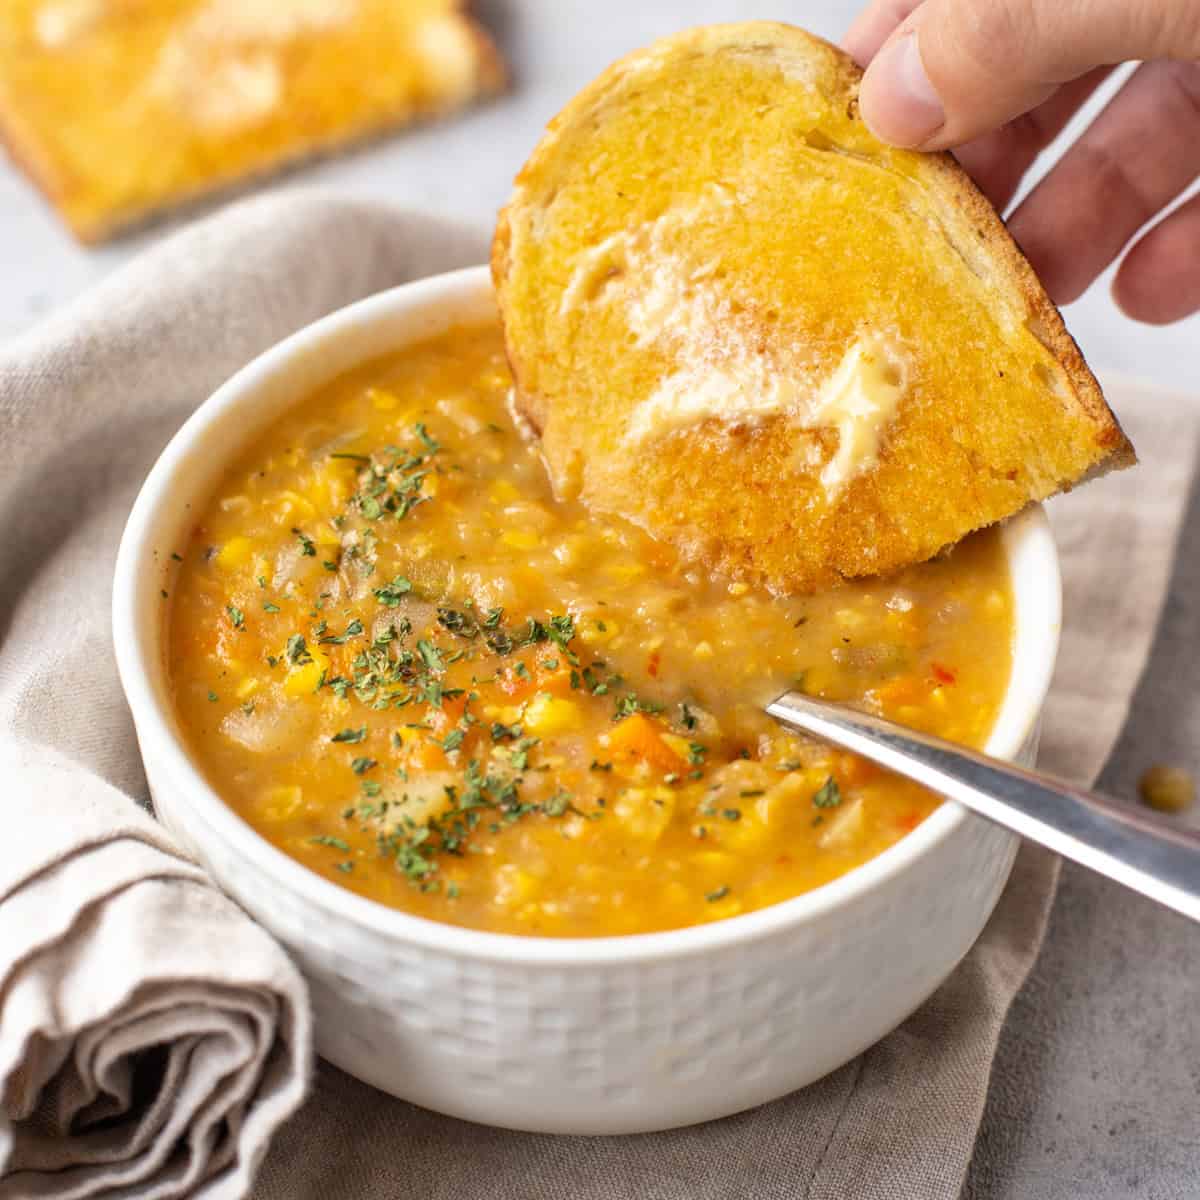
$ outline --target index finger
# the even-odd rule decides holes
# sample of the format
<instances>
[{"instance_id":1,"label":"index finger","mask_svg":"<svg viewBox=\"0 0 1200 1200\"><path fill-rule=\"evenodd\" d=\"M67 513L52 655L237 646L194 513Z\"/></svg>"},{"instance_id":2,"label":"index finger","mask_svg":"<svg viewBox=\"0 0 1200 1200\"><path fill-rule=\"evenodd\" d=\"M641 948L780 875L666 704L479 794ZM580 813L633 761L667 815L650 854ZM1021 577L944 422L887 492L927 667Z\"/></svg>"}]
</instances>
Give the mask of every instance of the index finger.
<instances>
[{"instance_id":1,"label":"index finger","mask_svg":"<svg viewBox=\"0 0 1200 1200\"><path fill-rule=\"evenodd\" d=\"M843 37L841 45L864 69L896 28L916 10L924 0L874 0L855 18Z\"/></svg>"}]
</instances>

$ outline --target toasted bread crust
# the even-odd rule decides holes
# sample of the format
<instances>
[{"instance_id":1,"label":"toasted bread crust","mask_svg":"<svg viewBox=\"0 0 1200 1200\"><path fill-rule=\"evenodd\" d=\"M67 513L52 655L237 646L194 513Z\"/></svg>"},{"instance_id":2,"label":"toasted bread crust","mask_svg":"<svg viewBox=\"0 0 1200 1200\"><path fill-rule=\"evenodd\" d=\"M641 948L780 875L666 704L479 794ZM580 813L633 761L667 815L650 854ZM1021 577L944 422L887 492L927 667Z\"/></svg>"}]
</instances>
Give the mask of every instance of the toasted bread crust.
<instances>
[{"instance_id":1,"label":"toasted bread crust","mask_svg":"<svg viewBox=\"0 0 1200 1200\"><path fill-rule=\"evenodd\" d=\"M294 133L287 143L265 148L254 161L241 160L232 165L212 164L204 175L189 181L181 178L149 190L138 189L125 198L100 200L93 195L93 181L56 153L19 90L8 81L0 58L0 144L59 214L77 238L85 244L97 244L213 198L243 190L308 161L328 157L377 140L403 126L447 115L472 100L502 91L508 82L507 69L498 49L482 27L470 17L468 0L453 3L450 19L469 50L470 89L467 95L447 86L444 95L426 95L397 104L391 111L349 116L335 128L305 132L312 123L301 107L285 100L285 109L290 107ZM170 137L181 131L145 129L144 138ZM406 47L398 45L395 53L402 55Z\"/></svg>"},{"instance_id":2,"label":"toasted bread crust","mask_svg":"<svg viewBox=\"0 0 1200 1200\"><path fill-rule=\"evenodd\" d=\"M1027 330L1063 374L1052 385L1062 390L1063 429L1046 422L1044 440L1074 439L1078 450L1067 467L1058 465L1052 484L1032 482L1019 496L1014 487L948 523L945 512L921 531L920 487L910 501L902 488L867 500L862 536L856 536L852 510L868 489L849 489L844 515L823 525L801 513L777 511L786 492L759 464L779 446L769 435L740 426L729 430L724 456L743 456L745 467L730 519L703 505L704 529L686 529L674 510L693 501L708 478L703 470L678 467L659 497L653 495L665 474L652 464L631 466L620 479L595 468L599 435L561 436L564 423L579 429L623 400L588 394L566 406L563 395L543 384L547 378L569 388L543 339L531 332L555 321L550 313L530 313L528 292L519 297L514 281L537 269L514 252L514 228L537 210L543 232L551 218L544 197L578 181L570 172L589 152L604 115L620 105L635 75L650 91L659 65L688 60L690 69L703 69L697 61L732 48L749 52L784 47L788 55L817 63L830 109L839 105L860 138L869 138L856 111L861 71L849 56L823 40L786 25L752 22L695 29L666 39L614 63L560 112L516 179L513 198L499 216L491 257L519 410L546 439L545 450L552 473L562 480L584 473L583 496L600 509L617 512L678 543L716 569L760 581L779 591L807 591L852 576L897 568L933 555L975 528L1011 514L1027 503L1105 471L1133 464L1134 453L1060 315L990 203L949 154L912 156L920 187L952 226L942 234L973 271L969 257L986 263L988 285L1007 305L1019 304ZM823 561L801 560L786 547L787 540L815 538L829 540ZM660 503L632 503L634 489L648 490ZM699 430L688 448L703 454ZM543 289L547 310L557 293ZM980 470L987 471L985 446L979 454ZM833 453L827 437L822 450ZM897 511L908 502L912 513Z\"/></svg>"}]
</instances>

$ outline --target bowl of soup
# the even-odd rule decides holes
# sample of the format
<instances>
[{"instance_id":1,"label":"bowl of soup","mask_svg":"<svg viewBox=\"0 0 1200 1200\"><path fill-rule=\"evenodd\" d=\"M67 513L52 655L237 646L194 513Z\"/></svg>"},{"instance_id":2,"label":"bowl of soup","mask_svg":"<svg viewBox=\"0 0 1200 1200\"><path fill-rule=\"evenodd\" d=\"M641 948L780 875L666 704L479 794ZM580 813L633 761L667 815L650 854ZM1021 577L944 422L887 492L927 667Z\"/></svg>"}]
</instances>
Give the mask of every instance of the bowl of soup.
<instances>
[{"instance_id":1,"label":"bowl of soup","mask_svg":"<svg viewBox=\"0 0 1200 1200\"><path fill-rule=\"evenodd\" d=\"M944 980L979 935L1008 877L1017 844L1011 835L860 759L780 729L762 707L788 688L851 703L1007 758L1030 762L1057 646L1061 592L1054 543L1038 506L919 567L810 596L776 596L697 567L635 527L554 497L534 443L510 409L510 383L488 273L481 267L403 286L337 312L262 355L213 395L171 441L141 490L121 545L114 588L114 640L157 814L224 888L283 942L310 981L321 1055L382 1090L454 1116L520 1129L595 1134L660 1129L723 1116L786 1094L841 1065L899 1024Z\"/></svg>"}]
</instances>

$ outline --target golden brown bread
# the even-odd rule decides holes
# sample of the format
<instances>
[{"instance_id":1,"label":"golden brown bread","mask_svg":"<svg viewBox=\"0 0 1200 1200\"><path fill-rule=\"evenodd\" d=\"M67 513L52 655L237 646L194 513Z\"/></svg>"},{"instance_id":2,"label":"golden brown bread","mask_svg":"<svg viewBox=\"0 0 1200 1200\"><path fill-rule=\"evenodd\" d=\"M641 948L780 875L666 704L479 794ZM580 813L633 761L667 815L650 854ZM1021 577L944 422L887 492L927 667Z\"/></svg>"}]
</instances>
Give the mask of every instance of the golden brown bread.
<instances>
[{"instance_id":1,"label":"golden brown bread","mask_svg":"<svg viewBox=\"0 0 1200 1200\"><path fill-rule=\"evenodd\" d=\"M423 117L448 112L504 85L504 65L488 38L462 11L462 0L117 0L6 0L0 7L0 138L82 241L98 241L161 212L231 184L256 178L302 159L330 152Z\"/></svg>"},{"instance_id":2,"label":"golden brown bread","mask_svg":"<svg viewBox=\"0 0 1200 1200\"><path fill-rule=\"evenodd\" d=\"M616 63L566 106L521 172L496 232L492 262L519 407L539 432L555 485L605 511L619 512L725 573L763 581L778 591L802 591L926 559L964 536L1098 472L1134 462L1133 452L1056 310L996 214L951 157L896 150L877 143L857 115L858 68L843 52L792 26L756 22L695 29L663 40Z\"/></svg>"}]
</instances>

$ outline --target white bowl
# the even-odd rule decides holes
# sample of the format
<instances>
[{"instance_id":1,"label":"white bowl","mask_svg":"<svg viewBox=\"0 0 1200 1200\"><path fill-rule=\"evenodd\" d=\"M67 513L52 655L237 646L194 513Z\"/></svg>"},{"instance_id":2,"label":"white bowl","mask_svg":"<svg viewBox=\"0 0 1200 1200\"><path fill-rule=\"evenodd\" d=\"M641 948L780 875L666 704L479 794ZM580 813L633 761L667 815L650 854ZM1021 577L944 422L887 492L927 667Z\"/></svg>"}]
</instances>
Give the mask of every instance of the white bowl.
<instances>
[{"instance_id":1,"label":"white bowl","mask_svg":"<svg viewBox=\"0 0 1200 1200\"><path fill-rule=\"evenodd\" d=\"M244 368L199 408L166 448L136 500L120 549L114 587L114 640L122 682L133 714L155 807L165 824L232 896L285 944L310 982L321 1055L384 1091L451 1115L518 1129L591 1135L655 1130L716 1118L768 1101L818 1079L864 1050L910 1015L950 973L978 937L1007 880L1018 842L1012 835L947 803L900 842L859 869L806 895L742 916L694 928L619 938L549 939L492 934L442 925L373 903L335 885L275 849L220 800L185 750L169 696L161 588L173 586L172 554L234 455L296 402L350 367L453 326L490 318L495 308L487 269L481 267L405 285L344 309L304 329ZM1017 633L1012 681L987 749L1001 756L1030 762L1056 653L1060 619L1060 584L1056 552L1045 516L1036 506L1008 523L1003 535L1015 586Z\"/></svg>"}]
</instances>

